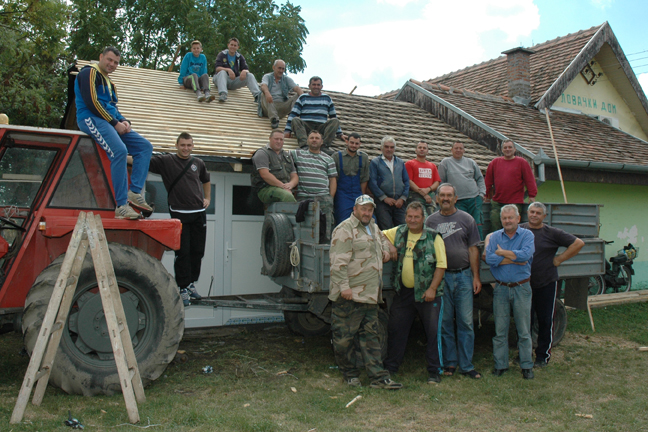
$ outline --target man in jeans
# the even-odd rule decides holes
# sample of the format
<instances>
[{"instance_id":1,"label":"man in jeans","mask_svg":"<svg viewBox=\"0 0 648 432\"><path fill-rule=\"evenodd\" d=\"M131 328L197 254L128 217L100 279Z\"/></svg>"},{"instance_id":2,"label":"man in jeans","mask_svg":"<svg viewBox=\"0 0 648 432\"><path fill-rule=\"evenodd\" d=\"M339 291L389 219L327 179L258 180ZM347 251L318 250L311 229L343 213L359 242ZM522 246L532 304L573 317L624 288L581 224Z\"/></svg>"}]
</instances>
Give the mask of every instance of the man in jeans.
<instances>
[{"instance_id":1,"label":"man in jeans","mask_svg":"<svg viewBox=\"0 0 648 432\"><path fill-rule=\"evenodd\" d=\"M231 38L228 42L228 48L220 52L217 56L215 67L215 74L213 77L213 81L217 86L219 94L219 102L226 102L229 89L238 89L246 85L256 100L260 94L260 90L254 75L249 72L245 58L238 52L239 42L237 38Z\"/></svg>"},{"instance_id":2,"label":"man in jeans","mask_svg":"<svg viewBox=\"0 0 648 432\"><path fill-rule=\"evenodd\" d=\"M495 364L493 374L499 377L508 370L508 357L509 353L508 342L510 315L512 308L518 336L518 347L523 379L533 379L532 341L530 332L532 292L530 284L531 268L535 249L533 232L518 226L520 219L518 208L513 204L503 206L500 217L503 228L492 233L487 240L485 258L496 281L493 298L493 308L496 335L493 339L493 352Z\"/></svg>"},{"instance_id":3,"label":"man in jeans","mask_svg":"<svg viewBox=\"0 0 648 432\"><path fill-rule=\"evenodd\" d=\"M455 142L451 150L453 156L443 159L438 168L442 183L450 183L455 187L457 198L456 207L470 214L475 220L477 224L480 236L483 240L483 234L482 225L483 221L482 214L482 204L486 191L484 179L479 167L474 160L464 157L465 148L463 143L459 142Z\"/></svg>"},{"instance_id":4,"label":"man in jeans","mask_svg":"<svg viewBox=\"0 0 648 432\"><path fill-rule=\"evenodd\" d=\"M441 210L428 217L425 223L427 227L437 231L444 239L448 267L445 272L444 304L442 326L442 349L444 360L444 375L453 376L459 364L462 375L475 379L481 379L481 374L475 370L472 361L474 346L473 313L473 294L477 294L482 290L479 272L479 251L477 245L480 241L476 223L469 214L454 207L457 199L454 187L446 183L438 186L436 198ZM457 330L455 335L455 320Z\"/></svg>"}]
</instances>

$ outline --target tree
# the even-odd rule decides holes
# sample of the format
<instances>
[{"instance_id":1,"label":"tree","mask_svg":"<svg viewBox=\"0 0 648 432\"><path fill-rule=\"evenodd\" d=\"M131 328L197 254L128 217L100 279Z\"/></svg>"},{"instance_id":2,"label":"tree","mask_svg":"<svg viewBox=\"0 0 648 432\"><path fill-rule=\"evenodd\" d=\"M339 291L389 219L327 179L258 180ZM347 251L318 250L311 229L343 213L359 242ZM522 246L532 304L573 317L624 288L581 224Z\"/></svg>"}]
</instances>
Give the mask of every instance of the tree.
<instances>
[{"instance_id":1,"label":"tree","mask_svg":"<svg viewBox=\"0 0 648 432\"><path fill-rule=\"evenodd\" d=\"M0 8L0 111L8 115L11 123L44 127L57 127L63 114L66 97L67 81L65 71L70 59L65 50L67 20L69 9L65 1L51 0L10 0L3 2Z\"/></svg>"},{"instance_id":2,"label":"tree","mask_svg":"<svg viewBox=\"0 0 648 432\"><path fill-rule=\"evenodd\" d=\"M230 37L237 37L251 70L259 74L269 72L275 59L280 58L285 59L289 70L296 72L304 70L306 64L301 55L308 31L303 20L300 16L301 8L288 3L280 7L270 0L72 0L74 12L70 49L78 58L88 60L96 59L103 48L108 45L114 45L122 51L121 64L156 69L167 69L173 62L178 70L180 57L190 50L191 41L197 39L202 42L204 52L213 68L217 53L225 48Z\"/></svg>"}]
</instances>

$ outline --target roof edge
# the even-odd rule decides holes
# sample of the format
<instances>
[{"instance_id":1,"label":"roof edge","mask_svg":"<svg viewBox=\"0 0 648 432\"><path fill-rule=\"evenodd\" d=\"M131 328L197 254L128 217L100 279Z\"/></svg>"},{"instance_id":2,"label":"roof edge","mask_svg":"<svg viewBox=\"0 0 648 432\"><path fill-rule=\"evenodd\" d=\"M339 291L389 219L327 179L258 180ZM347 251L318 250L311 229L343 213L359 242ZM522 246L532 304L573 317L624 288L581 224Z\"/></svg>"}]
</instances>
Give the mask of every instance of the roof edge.
<instances>
[{"instance_id":1,"label":"roof edge","mask_svg":"<svg viewBox=\"0 0 648 432\"><path fill-rule=\"evenodd\" d=\"M608 22L606 20L574 59L548 89L534 106L537 109L541 109L551 107L582 69L600 50L604 43L608 43L613 51L623 70L645 111L648 115L648 101L637 78L629 64L625 55L617 39Z\"/></svg>"},{"instance_id":2,"label":"roof edge","mask_svg":"<svg viewBox=\"0 0 648 432\"><path fill-rule=\"evenodd\" d=\"M408 80L403 86L394 99L417 104L413 101L407 100L406 95L406 89L410 88L419 93L427 97L451 111L463 119L476 126L488 134L500 141L512 140L503 134L482 122L453 104L434 94L411 80ZM514 142L517 150L522 154L532 161L536 156L535 154L517 143ZM432 112L431 113L453 127L457 128L460 132L470 136L458 128L457 125L450 124L447 120ZM483 144L480 139L471 138ZM423 109L430 112L428 109L421 107Z\"/></svg>"}]
</instances>

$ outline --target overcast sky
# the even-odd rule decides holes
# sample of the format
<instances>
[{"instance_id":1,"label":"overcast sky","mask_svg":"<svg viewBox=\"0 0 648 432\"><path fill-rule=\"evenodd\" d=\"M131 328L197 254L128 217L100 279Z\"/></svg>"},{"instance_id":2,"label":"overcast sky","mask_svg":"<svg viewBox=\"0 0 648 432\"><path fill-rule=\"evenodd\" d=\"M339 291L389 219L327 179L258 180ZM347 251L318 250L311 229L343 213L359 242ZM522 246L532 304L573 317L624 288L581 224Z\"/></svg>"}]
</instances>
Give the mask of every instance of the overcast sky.
<instances>
[{"instance_id":1,"label":"overcast sky","mask_svg":"<svg viewBox=\"0 0 648 432\"><path fill-rule=\"evenodd\" d=\"M498 57L502 51L519 46L529 46L595 26L608 20L646 93L648 89L648 32L646 25L648 14L648 0L380 0L292 0L293 4L300 5L310 33L303 54L307 64L305 72L294 76L298 84L306 86L311 75L319 75L324 79L324 89L349 92L357 85L354 94L375 95L399 88L409 79L425 80L487 60Z\"/></svg>"}]
</instances>

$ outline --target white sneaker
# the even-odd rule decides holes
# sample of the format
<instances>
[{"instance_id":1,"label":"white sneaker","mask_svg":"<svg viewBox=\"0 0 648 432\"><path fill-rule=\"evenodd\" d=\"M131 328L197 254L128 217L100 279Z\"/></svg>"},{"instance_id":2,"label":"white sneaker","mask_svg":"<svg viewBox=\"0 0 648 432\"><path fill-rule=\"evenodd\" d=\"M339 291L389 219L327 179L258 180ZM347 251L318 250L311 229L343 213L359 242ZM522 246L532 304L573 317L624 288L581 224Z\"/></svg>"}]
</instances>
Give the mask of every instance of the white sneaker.
<instances>
[{"instance_id":1,"label":"white sneaker","mask_svg":"<svg viewBox=\"0 0 648 432\"><path fill-rule=\"evenodd\" d=\"M151 212L154 210L150 206L145 200L141 193L135 193L129 190L127 197L129 204L134 208L138 210L143 211Z\"/></svg>"},{"instance_id":2,"label":"white sneaker","mask_svg":"<svg viewBox=\"0 0 648 432\"><path fill-rule=\"evenodd\" d=\"M115 218L120 219L126 219L135 220L141 218L141 215L137 212L127 203L127 204L120 206L115 209Z\"/></svg>"},{"instance_id":3,"label":"white sneaker","mask_svg":"<svg viewBox=\"0 0 648 432\"><path fill-rule=\"evenodd\" d=\"M189 293L189 296L194 299L198 300L202 299L201 295L198 293L194 283L192 283L186 288Z\"/></svg>"}]
</instances>

